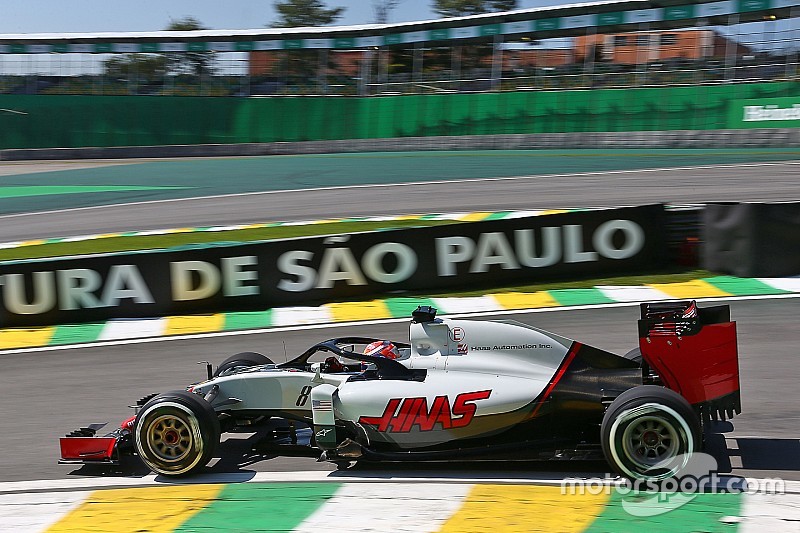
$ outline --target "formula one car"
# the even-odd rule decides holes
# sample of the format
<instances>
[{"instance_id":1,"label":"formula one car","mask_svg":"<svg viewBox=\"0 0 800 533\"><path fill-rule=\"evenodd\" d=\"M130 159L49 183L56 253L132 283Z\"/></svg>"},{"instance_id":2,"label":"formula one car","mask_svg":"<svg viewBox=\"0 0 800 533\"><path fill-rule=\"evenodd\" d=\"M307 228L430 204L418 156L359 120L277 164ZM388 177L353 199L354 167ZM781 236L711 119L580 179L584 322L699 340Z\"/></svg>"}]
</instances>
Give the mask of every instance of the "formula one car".
<instances>
[{"instance_id":1,"label":"formula one car","mask_svg":"<svg viewBox=\"0 0 800 533\"><path fill-rule=\"evenodd\" d=\"M698 308L693 300L640 304L639 347L622 357L516 321L436 319L436 309L421 306L413 313L409 343L394 341L396 359L359 349L377 339L357 337L337 338L318 343L292 360L277 365L258 353L239 353L222 362L214 373L208 364L208 379L183 390L145 397L137 403L136 414L106 436L95 436L99 426L85 427L61 439L62 463L114 464L126 453L138 455L147 467L166 476L186 475L204 468L216 451L221 432L278 418L305 423L314 432L309 444L321 459L345 465L353 461L409 461L481 459L605 458L618 473L632 478L657 479L672 476L692 453L702 449L704 423L729 418L741 411L735 322L731 322L729 306Z\"/></svg>"}]
</instances>

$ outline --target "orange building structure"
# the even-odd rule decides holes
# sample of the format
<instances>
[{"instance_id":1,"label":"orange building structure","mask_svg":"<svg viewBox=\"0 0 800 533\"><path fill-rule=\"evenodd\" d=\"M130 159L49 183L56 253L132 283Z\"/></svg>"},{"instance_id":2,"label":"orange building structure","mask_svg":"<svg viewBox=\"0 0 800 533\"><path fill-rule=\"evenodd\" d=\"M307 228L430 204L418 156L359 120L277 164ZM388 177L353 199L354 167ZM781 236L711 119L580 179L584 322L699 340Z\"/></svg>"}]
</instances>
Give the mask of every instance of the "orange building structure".
<instances>
[{"instance_id":1,"label":"orange building structure","mask_svg":"<svg viewBox=\"0 0 800 533\"><path fill-rule=\"evenodd\" d=\"M572 39L573 46L566 48L509 48L503 51L502 67L504 71L522 68L538 68L557 67L594 61L617 64L640 64L674 59L699 60L732 56L740 57L753 52L750 48L726 37L711 29L690 29L620 33L579 36ZM332 50L327 53L328 72L347 76L358 76L360 67L368 52L361 50ZM285 51L252 51L249 58L249 75L254 77L264 75L275 75ZM483 59L484 66L490 66L493 58L489 55ZM372 56L369 60L374 61L377 56Z\"/></svg>"},{"instance_id":2,"label":"orange building structure","mask_svg":"<svg viewBox=\"0 0 800 533\"><path fill-rule=\"evenodd\" d=\"M584 62L591 60L620 64L639 64L674 59L696 60L734 56L739 56L752 53L750 48L728 38L711 29L699 29L694 29L634 32L580 36L574 39L574 52L575 62Z\"/></svg>"}]
</instances>

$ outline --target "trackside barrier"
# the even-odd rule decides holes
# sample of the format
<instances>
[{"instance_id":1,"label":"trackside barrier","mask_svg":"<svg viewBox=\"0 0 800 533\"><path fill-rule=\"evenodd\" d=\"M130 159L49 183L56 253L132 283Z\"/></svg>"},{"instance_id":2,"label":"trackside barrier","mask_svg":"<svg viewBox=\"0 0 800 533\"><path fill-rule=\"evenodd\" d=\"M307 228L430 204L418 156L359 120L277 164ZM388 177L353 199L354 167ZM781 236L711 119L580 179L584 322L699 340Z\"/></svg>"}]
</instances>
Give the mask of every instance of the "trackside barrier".
<instances>
[{"instance_id":1,"label":"trackside barrier","mask_svg":"<svg viewBox=\"0 0 800 533\"><path fill-rule=\"evenodd\" d=\"M668 262L665 213L661 204L636 207L572 212L551 215L395 230L227 245L208 245L77 257L6 262L0 263L0 327L13 327L96 321L112 318L160 316L242 310L256 310L289 305L314 305L324 302L359 299L389 293L465 287L478 288L545 280L614 275L660 269Z\"/></svg>"},{"instance_id":2,"label":"trackside barrier","mask_svg":"<svg viewBox=\"0 0 800 533\"><path fill-rule=\"evenodd\" d=\"M313 141L218 144L53 148L0 149L0 160L48 160L201 157L291 155L344 153L430 151L479 150L588 149L627 149L634 147L645 149L791 147L800 147L800 128L761 128L753 129L646 131L474 135L425 137L407 137L380 139L327 140Z\"/></svg>"},{"instance_id":3,"label":"trackside barrier","mask_svg":"<svg viewBox=\"0 0 800 533\"><path fill-rule=\"evenodd\" d=\"M770 204L758 203L728 204L708 204L703 212L702 237L704 244L702 255L703 268L717 272L733 274L740 277L778 277L800 275L800 202Z\"/></svg>"},{"instance_id":4,"label":"trackside barrier","mask_svg":"<svg viewBox=\"0 0 800 533\"><path fill-rule=\"evenodd\" d=\"M790 105L800 93L800 85L794 82L776 81L699 86L547 91L510 91L506 92L365 97L338 97L310 96L253 98L33 95L0 94L0 108L17 111L0 114L0 149L59 148L302 142L423 137L436 145L438 137L528 134L576 134L575 141L581 141L583 134L598 133L695 131L682 136L702 143L702 132L736 128L790 128L796 123L770 120L743 121L745 106L770 106L774 98L781 106Z\"/></svg>"}]
</instances>

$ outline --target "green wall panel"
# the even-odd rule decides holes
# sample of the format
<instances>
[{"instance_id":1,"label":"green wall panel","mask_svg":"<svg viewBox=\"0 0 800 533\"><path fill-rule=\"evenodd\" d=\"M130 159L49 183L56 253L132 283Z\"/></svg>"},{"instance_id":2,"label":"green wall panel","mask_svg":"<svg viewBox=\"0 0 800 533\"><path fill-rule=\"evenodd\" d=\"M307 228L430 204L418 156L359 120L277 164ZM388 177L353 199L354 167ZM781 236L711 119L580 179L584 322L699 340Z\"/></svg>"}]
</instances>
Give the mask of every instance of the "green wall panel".
<instances>
[{"instance_id":1,"label":"green wall panel","mask_svg":"<svg viewBox=\"0 0 800 533\"><path fill-rule=\"evenodd\" d=\"M0 107L24 113L0 113L0 148L33 148L263 142L383 138L422 136L694 129L698 130L726 128L741 111L742 101L800 97L800 82L772 82L765 83L646 88L440 94L378 97L268 97L264 98L0 95Z\"/></svg>"}]
</instances>

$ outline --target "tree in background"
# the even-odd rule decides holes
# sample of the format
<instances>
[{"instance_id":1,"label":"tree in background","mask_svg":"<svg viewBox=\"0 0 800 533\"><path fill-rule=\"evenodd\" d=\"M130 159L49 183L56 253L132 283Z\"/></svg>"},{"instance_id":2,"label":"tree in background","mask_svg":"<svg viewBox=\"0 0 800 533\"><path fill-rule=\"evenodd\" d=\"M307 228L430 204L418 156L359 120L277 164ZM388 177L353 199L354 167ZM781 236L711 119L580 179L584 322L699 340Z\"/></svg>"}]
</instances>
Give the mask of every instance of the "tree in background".
<instances>
[{"instance_id":1,"label":"tree in background","mask_svg":"<svg viewBox=\"0 0 800 533\"><path fill-rule=\"evenodd\" d=\"M389 22L390 14L403 0L373 0L373 9L375 22L379 24L385 24Z\"/></svg>"},{"instance_id":2,"label":"tree in background","mask_svg":"<svg viewBox=\"0 0 800 533\"><path fill-rule=\"evenodd\" d=\"M169 74L186 74L196 76L209 75L213 73L214 52L206 51L198 52L182 52L168 55L167 64ZM180 19L171 21L166 30L169 31L192 31L209 29L201 24L198 20L190 16Z\"/></svg>"},{"instance_id":3,"label":"tree in background","mask_svg":"<svg viewBox=\"0 0 800 533\"><path fill-rule=\"evenodd\" d=\"M457 17L482 14L492 12L513 10L518 8L518 0L433 0L433 11L444 17ZM452 66L457 76L461 77L461 73L485 67L494 51L493 45L462 45L452 48L452 55L458 59ZM432 53L429 63L445 65L449 62L451 51L448 49L446 54L438 53Z\"/></svg>"},{"instance_id":4,"label":"tree in background","mask_svg":"<svg viewBox=\"0 0 800 533\"><path fill-rule=\"evenodd\" d=\"M138 83L148 84L159 83L162 81L167 72L166 62L166 57L162 55L146 54L124 54L114 56L104 62L104 69L106 76L116 80L134 81Z\"/></svg>"},{"instance_id":5,"label":"tree in background","mask_svg":"<svg viewBox=\"0 0 800 533\"><path fill-rule=\"evenodd\" d=\"M326 8L323 2L316 0L283 0L274 3L274 7L279 15L280 19L271 25L274 27L311 27L330 25L341 17L345 9L344 7Z\"/></svg>"},{"instance_id":6,"label":"tree in background","mask_svg":"<svg viewBox=\"0 0 800 533\"><path fill-rule=\"evenodd\" d=\"M518 0L433 0L433 11L445 17L456 17L481 14L491 12L515 10L518 6Z\"/></svg>"},{"instance_id":7,"label":"tree in background","mask_svg":"<svg viewBox=\"0 0 800 533\"><path fill-rule=\"evenodd\" d=\"M160 53L156 54L138 53L117 55L104 62L104 71L107 76L114 79L138 85L162 84L166 75L186 75L199 76L213 74L213 52L181 52L173 54ZM165 30L170 31L190 31L207 29L197 20L192 17L186 17L182 19L171 21Z\"/></svg>"},{"instance_id":8,"label":"tree in background","mask_svg":"<svg viewBox=\"0 0 800 533\"><path fill-rule=\"evenodd\" d=\"M274 3L274 7L280 18L271 25L275 27L313 27L329 25L341 17L345 9L344 7L327 8L323 2L316 0L283 0ZM316 77L325 76L320 71L320 64L325 64L320 55L325 51L307 50L286 51L277 67L288 76L296 78L299 83L305 83Z\"/></svg>"}]
</instances>

